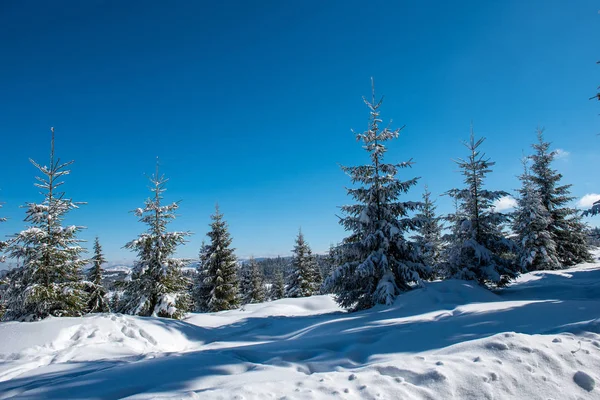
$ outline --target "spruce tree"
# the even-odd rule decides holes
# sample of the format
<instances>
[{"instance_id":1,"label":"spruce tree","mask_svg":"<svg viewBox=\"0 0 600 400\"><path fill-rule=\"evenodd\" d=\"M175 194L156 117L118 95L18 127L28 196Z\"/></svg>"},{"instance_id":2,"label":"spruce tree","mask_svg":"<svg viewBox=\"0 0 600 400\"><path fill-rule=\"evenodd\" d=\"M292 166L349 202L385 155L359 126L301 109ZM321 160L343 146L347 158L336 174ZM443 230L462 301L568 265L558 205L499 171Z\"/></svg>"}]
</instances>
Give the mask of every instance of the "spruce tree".
<instances>
[{"instance_id":1,"label":"spruce tree","mask_svg":"<svg viewBox=\"0 0 600 400\"><path fill-rule=\"evenodd\" d=\"M440 272L439 267L442 260L443 246L442 234L443 226L441 222L441 218L436 215L436 209L435 202L431 198L431 193L426 186L422 197L423 201L423 205L416 217L418 221L418 226L416 230L417 234L412 238L420 250L422 259L425 265L429 266L435 273L436 276L440 276Z\"/></svg>"},{"instance_id":2,"label":"spruce tree","mask_svg":"<svg viewBox=\"0 0 600 400\"><path fill-rule=\"evenodd\" d=\"M252 256L249 261L241 266L241 277L240 288L242 304L259 303L265 301L266 294L264 284L264 280L262 272L258 264Z\"/></svg>"},{"instance_id":3,"label":"spruce tree","mask_svg":"<svg viewBox=\"0 0 600 400\"><path fill-rule=\"evenodd\" d=\"M320 272L314 256L301 231L299 231L294 249L292 250L293 254L292 263L292 272L289 278L289 282L287 287L286 297L304 297L311 296L318 293L321 282Z\"/></svg>"},{"instance_id":4,"label":"spruce tree","mask_svg":"<svg viewBox=\"0 0 600 400\"><path fill-rule=\"evenodd\" d=\"M283 272L279 267L275 272L274 280L271 287L269 295L269 300L275 300L280 299L285 297L285 286Z\"/></svg>"},{"instance_id":5,"label":"spruce tree","mask_svg":"<svg viewBox=\"0 0 600 400\"><path fill-rule=\"evenodd\" d=\"M491 168L495 163L486 158L484 154L480 153L479 147L486 138L475 140L472 128L469 142L464 143L469 151L468 159L460 159L456 161L464 178L465 187L453 189L446 193L455 200L457 205L457 211L447 217L455 237L447 250L447 263L446 270L451 277L468 280L473 280L483 285L488 284L496 286L503 286L518 275L518 267L512 259L512 253L515 249L514 243L506 237L503 228L508 221L508 216L495 210L493 202L509 193L502 191L492 191L484 188L485 180L488 173L492 172Z\"/></svg>"},{"instance_id":6,"label":"spruce tree","mask_svg":"<svg viewBox=\"0 0 600 400\"><path fill-rule=\"evenodd\" d=\"M363 142L363 148L369 153L371 164L342 168L350 177L353 184L360 184L360 186L347 189L348 194L358 203L341 207L344 217L339 220L342 226L352 234L343 240L342 249L343 257L341 263L327 280L325 288L336 294L336 300L343 307L358 310L372 307L377 304L391 304L400 293L411 289L413 284L419 282L428 272L428 268L420 262L416 246L405 238L405 233L416 227L416 220L408 214L418 209L421 203L408 201L402 201L398 199L417 183L418 177L403 181L397 178L398 170L412 166L412 160L398 164L384 163L383 159L386 151L385 142L398 137L401 129L381 128L380 110L383 98L376 102L374 87L372 101L362 98L369 109L370 117L368 130L355 135L357 139Z\"/></svg>"},{"instance_id":7,"label":"spruce tree","mask_svg":"<svg viewBox=\"0 0 600 400\"><path fill-rule=\"evenodd\" d=\"M556 245L548 228L551 223L550 213L542 203L542 199L532 180L525 160L523 160L524 172L520 177L521 185L517 202L517 206L513 214L513 220L512 224L518 245L518 260L520 268L524 271L559 269L561 265L557 257Z\"/></svg>"},{"instance_id":8,"label":"spruce tree","mask_svg":"<svg viewBox=\"0 0 600 400\"><path fill-rule=\"evenodd\" d=\"M65 193L57 189L64 183L60 179L71 172L67 169L74 161L63 163L55 157L54 146L54 129L51 128L50 162L48 166L43 166L30 159L31 163L38 169L42 176L37 178L36 186L41 189L44 200L40 203L29 203L25 206L26 210L25 222L30 224L29 228L15 235L10 241L7 250L9 257L22 259L22 267L13 275L5 296L7 310L3 316L3 320L36 320L51 316L79 316L85 313L87 297L82 279L82 268L88 261L81 256L86 251L79 245L82 241L76 236L84 227L72 225L63 227L62 223L69 211L77 209L80 204L65 197Z\"/></svg>"},{"instance_id":9,"label":"spruce tree","mask_svg":"<svg viewBox=\"0 0 600 400\"><path fill-rule=\"evenodd\" d=\"M208 301L210 300L209 273L208 269L209 267L209 248L203 240L200 248L199 255L199 261L196 270L196 274L193 283L191 296L193 305L193 310L197 312L209 312ZM206 280L207 284L204 284Z\"/></svg>"},{"instance_id":10,"label":"spruce tree","mask_svg":"<svg viewBox=\"0 0 600 400\"><path fill-rule=\"evenodd\" d=\"M592 261L586 236L587 227L582 221L582 215L577 210L566 205L574 199L570 194L570 185L559 185L563 176L550 166L557 155L556 151L549 151L550 143L543 140L543 130L537 130L538 142L532 146L535 151L530 157L532 161L531 172L531 179L540 195L543 206L549 211L550 219L548 230L556 245L557 257L562 266L568 266L583 262Z\"/></svg>"},{"instance_id":11,"label":"spruce tree","mask_svg":"<svg viewBox=\"0 0 600 400\"><path fill-rule=\"evenodd\" d=\"M108 312L109 310L107 298L107 292L102 283L103 273L102 264L107 263L97 236L94 242L94 255L91 260L92 262L92 266L88 272L89 288L90 293L88 301L88 312L93 313L97 313Z\"/></svg>"},{"instance_id":12,"label":"spruce tree","mask_svg":"<svg viewBox=\"0 0 600 400\"><path fill-rule=\"evenodd\" d=\"M200 306L200 311L213 312L238 308L238 293L237 260L234 253L235 249L231 247L232 239L225 221L217 205L215 213L210 218L214 221L210 224L211 230L207 235L210 239L210 244L204 245L200 255L199 271L196 286L196 301Z\"/></svg>"},{"instance_id":13,"label":"spruce tree","mask_svg":"<svg viewBox=\"0 0 600 400\"><path fill-rule=\"evenodd\" d=\"M130 281L125 282L121 309L124 313L143 316L154 316L174 318L178 319L184 316L190 305L190 300L188 290L188 281L182 272L182 268L189 264L189 260L172 258L178 246L184 243L190 232L168 231L167 224L177 217L175 213L179 206L179 202L163 205L163 195L167 181L163 175L159 175L158 160L155 173L150 177L152 197L147 199L143 208L138 208L134 212L141 222L148 226L147 230L136 239L126 244L125 248L136 251L138 256L135 262Z\"/></svg>"}]
</instances>

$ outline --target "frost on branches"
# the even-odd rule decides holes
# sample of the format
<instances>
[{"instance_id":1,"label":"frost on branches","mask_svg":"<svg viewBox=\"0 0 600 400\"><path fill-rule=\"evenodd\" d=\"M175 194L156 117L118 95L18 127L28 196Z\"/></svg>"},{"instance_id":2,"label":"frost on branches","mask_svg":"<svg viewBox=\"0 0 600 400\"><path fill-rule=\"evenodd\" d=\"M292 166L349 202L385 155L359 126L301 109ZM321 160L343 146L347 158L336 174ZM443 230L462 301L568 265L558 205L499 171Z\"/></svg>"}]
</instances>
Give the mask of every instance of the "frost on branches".
<instances>
[{"instance_id":1,"label":"frost on branches","mask_svg":"<svg viewBox=\"0 0 600 400\"><path fill-rule=\"evenodd\" d=\"M570 266L578 263L592 261L587 240L587 227L582 221L582 217L578 210L566 206L575 198L570 195L570 185L559 185L562 175L551 168L551 164L556 156L556 151L549 151L550 143L543 140L543 130L538 130L538 143L532 145L535 151L530 157L532 161L531 172L531 178L541 198L543 206L549 211L550 219L548 230L556 245L558 261L565 266Z\"/></svg>"},{"instance_id":2,"label":"frost on branches","mask_svg":"<svg viewBox=\"0 0 600 400\"><path fill-rule=\"evenodd\" d=\"M146 200L145 206L134 211L135 215L139 217L139 221L147 225L147 230L136 239L126 244L126 248L136 251L138 255L129 281L125 282L123 297L121 301L120 311L131 315L168 317L178 319L184 316L189 307L188 281L182 273L182 267L189 265L189 260L177 259L172 257L176 251L177 247L185 242L185 237L189 236L190 232L167 232L167 224L177 217L175 213L179 206L177 202L167 205L162 204L163 195L167 181L163 175L159 175L157 162L156 173L150 178L153 197Z\"/></svg>"},{"instance_id":3,"label":"frost on branches","mask_svg":"<svg viewBox=\"0 0 600 400\"><path fill-rule=\"evenodd\" d=\"M401 182L396 176L399 169L412 166L412 161L395 164L382 162L386 149L384 143L399 136L400 129L392 130L388 127L381 129L380 109L383 99L376 101L374 90L371 102L364 99L370 113L369 129L356 135L357 139L363 142L363 147L370 155L371 163L366 165L341 168L351 177L352 184L359 184L358 187L347 189L349 195L355 200L357 204L341 206L342 211L345 215L340 221L346 230L352 232L342 243L343 259L327 280L325 288L336 295L337 302L343 307L358 310L372 307L376 304L391 304L399 293L406 291L428 274L428 268L420 262L416 246L405 238L404 233L416 227L416 220L407 215L422 206L419 202L401 202L398 198L418 182L416 178Z\"/></svg>"},{"instance_id":4,"label":"frost on branches","mask_svg":"<svg viewBox=\"0 0 600 400\"><path fill-rule=\"evenodd\" d=\"M266 296L266 292L264 284L264 278L259 266L255 259L251 257L247 263L241 265L240 294L242 304L259 303L265 301Z\"/></svg>"},{"instance_id":5,"label":"frost on branches","mask_svg":"<svg viewBox=\"0 0 600 400\"><path fill-rule=\"evenodd\" d=\"M561 265L557 257L556 245L548 228L551 223L550 213L544 205L539 192L535 186L527 167L526 161L523 161L525 172L519 177L521 184L517 201L517 206L513 216L513 231L516 235L516 239L519 247L518 258L519 265L522 271L546 270L559 269Z\"/></svg>"},{"instance_id":6,"label":"frost on branches","mask_svg":"<svg viewBox=\"0 0 600 400\"><path fill-rule=\"evenodd\" d=\"M26 210L25 222L29 223L30 227L12 237L6 250L10 257L21 260L23 266L11 275L4 300L6 311L3 316L3 320L37 320L50 316L79 316L85 313L87 298L81 272L87 261L81 257L85 251L80 245L81 241L76 237L83 226L63 226L62 223L67 213L81 205L65 197L65 193L57 190L63 183L62 178L71 172L67 168L74 161L63 163L54 156L54 129L52 128L50 160L49 166L43 166L30 159L41 174L35 185L40 189L44 199L42 203L29 203L25 206Z\"/></svg>"},{"instance_id":7,"label":"frost on branches","mask_svg":"<svg viewBox=\"0 0 600 400\"><path fill-rule=\"evenodd\" d=\"M311 296L318 293L321 283L321 277L318 265L307 242L305 241L304 236L300 230L296 239L296 243L293 251L293 256L291 264L292 270L288 280L288 285L286 289L286 297L304 297Z\"/></svg>"},{"instance_id":8,"label":"frost on branches","mask_svg":"<svg viewBox=\"0 0 600 400\"><path fill-rule=\"evenodd\" d=\"M476 141L471 129L471 137L469 142L464 143L469 151L469 156L466 160L460 159L456 161L464 178L465 187L461 189L453 189L446 193L454 199L457 208L455 213L450 215L446 218L451 225L451 233L448 237L450 243L447 249L447 263L446 270L450 277L476 281L480 284L490 284L496 286L503 286L518 275L518 268L511 258L511 254L514 250L514 243L506 237L502 227L508 222L508 216L494 210L493 201L509 194L503 191L491 191L484 188L484 181L488 173L492 172L491 168L495 163L490 161L479 151L479 147L486 139L482 138Z\"/></svg>"},{"instance_id":9,"label":"frost on branches","mask_svg":"<svg viewBox=\"0 0 600 400\"><path fill-rule=\"evenodd\" d=\"M420 211L416 216L418 223L417 234L412 237L418 247L425 265L429 266L434 271L438 271L434 274L440 276L439 267L443 250L443 245L442 232L443 226L441 222L441 218L437 216L435 212L436 208L435 203L431 198L431 194L426 185L423 197L423 206Z\"/></svg>"},{"instance_id":10,"label":"frost on branches","mask_svg":"<svg viewBox=\"0 0 600 400\"><path fill-rule=\"evenodd\" d=\"M97 236L94 242L94 255L91 260L92 265L88 273L89 289L88 312L93 313L100 313L109 311L107 295L107 291L102 284L103 273L102 264L107 263Z\"/></svg>"},{"instance_id":11,"label":"frost on branches","mask_svg":"<svg viewBox=\"0 0 600 400\"><path fill-rule=\"evenodd\" d=\"M239 304L238 295L237 260L234 253L235 249L231 247L232 239L225 221L217 205L215 213L210 217L213 221L210 225L211 229L207 235L210 239L210 244L202 246L194 293L194 301L196 305L197 311L208 312L215 312L237 308Z\"/></svg>"}]
</instances>

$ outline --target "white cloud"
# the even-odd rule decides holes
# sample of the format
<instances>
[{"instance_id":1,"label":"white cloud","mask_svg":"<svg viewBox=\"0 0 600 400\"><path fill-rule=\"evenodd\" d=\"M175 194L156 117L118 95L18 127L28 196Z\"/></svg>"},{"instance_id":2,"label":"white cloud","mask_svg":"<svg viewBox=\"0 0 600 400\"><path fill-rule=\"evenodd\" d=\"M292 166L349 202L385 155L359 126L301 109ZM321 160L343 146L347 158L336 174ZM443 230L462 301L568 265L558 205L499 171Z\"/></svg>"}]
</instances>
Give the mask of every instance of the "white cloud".
<instances>
[{"instance_id":1,"label":"white cloud","mask_svg":"<svg viewBox=\"0 0 600 400\"><path fill-rule=\"evenodd\" d=\"M493 205L495 210L495 211L500 212L498 211L503 211L515 208L517 206L517 202L516 201L513 197L509 196L504 196L495 201Z\"/></svg>"},{"instance_id":2,"label":"white cloud","mask_svg":"<svg viewBox=\"0 0 600 400\"><path fill-rule=\"evenodd\" d=\"M594 202L600 200L600 194L592 193L584 195L579 201L578 200L577 206L581 208L591 208Z\"/></svg>"},{"instance_id":3,"label":"white cloud","mask_svg":"<svg viewBox=\"0 0 600 400\"><path fill-rule=\"evenodd\" d=\"M560 148L559 148L555 150L556 154L556 159L566 159L569 157L570 153L570 152Z\"/></svg>"}]
</instances>

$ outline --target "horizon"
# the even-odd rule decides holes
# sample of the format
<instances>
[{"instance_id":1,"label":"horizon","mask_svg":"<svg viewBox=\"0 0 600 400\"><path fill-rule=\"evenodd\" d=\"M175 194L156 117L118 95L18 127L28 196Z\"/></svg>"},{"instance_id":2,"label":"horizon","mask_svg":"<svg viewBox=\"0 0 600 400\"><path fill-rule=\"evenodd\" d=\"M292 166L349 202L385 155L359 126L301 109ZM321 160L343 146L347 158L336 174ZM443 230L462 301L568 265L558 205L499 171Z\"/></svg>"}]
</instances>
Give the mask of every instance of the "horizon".
<instances>
[{"instance_id":1,"label":"horizon","mask_svg":"<svg viewBox=\"0 0 600 400\"><path fill-rule=\"evenodd\" d=\"M5 4L0 15L0 33L10 39L0 43L6 61L2 65L3 155L0 166L6 173L0 184L0 217L9 217L0 227L1 237L25 229L23 204L42 200L34 186L36 171L27 159L48 164L51 126L56 128L56 155L65 161L75 160L63 186L68 198L88 203L70 213L66 223L87 226L80 236L89 250L97 235L110 264L131 265L136 255L122 247L145 229L130 212L149 196L147 177L153 170L156 156L168 181L164 202L183 201L171 229L195 232L186 245L180 247L177 257L196 259L217 201L225 218L239 259L290 256L299 227L314 253L323 254L347 235L337 221L340 206L350 201L344 188L352 184L338 166L366 164L368 156L350 130L363 131L369 117L361 96L370 97L370 77L374 77L376 94L385 96L381 117L395 128L405 126L399 138L389 143L386 159L401 162L412 158L417 164L399 173L400 180L420 176L419 184L402 199L419 201L425 184L437 202L439 215L452 211L450 201L440 194L463 183L453 160L467 155L461 142L468 139L471 121L476 137L487 137L481 148L496 164L486 183L489 188L516 193L522 152L529 155L537 127L545 127L545 137L559 153L553 167L563 174L563 184L572 184L573 206L584 208L600 196L591 166L600 162L598 102L589 101L600 81L596 40L600 35L600 16L597 4L588 0L572 4L556 1L484 3L465 1L465 8L431 0L415 5L354 1L288 3L227 1L223 4L95 1L82 3L63 0L61 8L42 2ZM498 207L508 209L513 203L507 198ZM597 217L585 220L597 227Z\"/></svg>"}]
</instances>

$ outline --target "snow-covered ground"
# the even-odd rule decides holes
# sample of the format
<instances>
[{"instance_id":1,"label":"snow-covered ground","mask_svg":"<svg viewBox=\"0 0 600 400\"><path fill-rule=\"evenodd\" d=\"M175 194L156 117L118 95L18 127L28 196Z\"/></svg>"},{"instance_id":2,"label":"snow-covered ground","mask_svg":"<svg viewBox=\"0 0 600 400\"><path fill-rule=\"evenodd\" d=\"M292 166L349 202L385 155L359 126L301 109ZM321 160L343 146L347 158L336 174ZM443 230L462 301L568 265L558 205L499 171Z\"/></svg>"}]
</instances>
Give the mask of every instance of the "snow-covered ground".
<instances>
[{"instance_id":1,"label":"snow-covered ground","mask_svg":"<svg viewBox=\"0 0 600 400\"><path fill-rule=\"evenodd\" d=\"M508 288L495 294L463 281L434 282L400 297L395 305L351 314L343 313L329 296L282 300L247 306L243 309L212 314L192 314L184 321L107 314L80 318L54 318L34 323L0 323L0 398L65 398L282 399L600 399L600 263L580 265L569 270L526 274Z\"/></svg>"}]
</instances>

